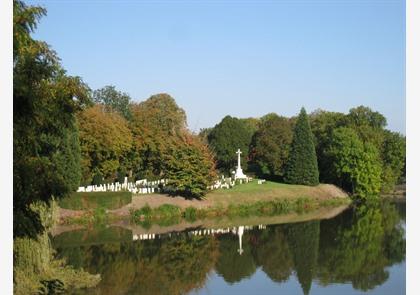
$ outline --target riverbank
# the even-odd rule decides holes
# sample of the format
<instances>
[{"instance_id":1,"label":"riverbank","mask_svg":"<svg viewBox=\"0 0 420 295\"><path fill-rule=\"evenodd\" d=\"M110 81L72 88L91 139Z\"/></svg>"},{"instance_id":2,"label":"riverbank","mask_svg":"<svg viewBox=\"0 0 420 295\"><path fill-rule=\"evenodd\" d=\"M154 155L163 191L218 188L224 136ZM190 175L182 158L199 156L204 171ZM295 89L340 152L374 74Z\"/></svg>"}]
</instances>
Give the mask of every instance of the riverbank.
<instances>
[{"instance_id":1,"label":"riverbank","mask_svg":"<svg viewBox=\"0 0 420 295\"><path fill-rule=\"evenodd\" d=\"M276 214L312 210L322 207L338 206L351 203L350 197L343 191L334 185L326 184L321 184L317 186L292 185L265 181L263 185L254 181L246 184L238 185L231 189L221 189L209 192L203 200L187 199L177 196L170 196L162 194L133 195L131 203L114 210L109 210L98 208L94 210L79 210L59 209L59 224L65 224L94 222L98 220L107 219L112 221L130 218L141 220L146 218L153 219L167 218L171 216L185 217L186 213L189 217L200 218L211 216L251 214L259 213Z\"/></svg>"}]
</instances>

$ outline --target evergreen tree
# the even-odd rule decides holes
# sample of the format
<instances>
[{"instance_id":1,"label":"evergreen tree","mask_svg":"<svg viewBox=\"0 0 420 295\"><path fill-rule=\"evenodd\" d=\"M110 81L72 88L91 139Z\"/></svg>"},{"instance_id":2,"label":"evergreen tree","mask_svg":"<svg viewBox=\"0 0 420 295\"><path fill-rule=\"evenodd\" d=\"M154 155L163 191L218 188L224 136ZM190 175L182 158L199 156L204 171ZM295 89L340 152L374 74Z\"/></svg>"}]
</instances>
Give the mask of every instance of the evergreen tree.
<instances>
[{"instance_id":1,"label":"evergreen tree","mask_svg":"<svg viewBox=\"0 0 420 295\"><path fill-rule=\"evenodd\" d=\"M286 168L285 181L292 184L313 185L319 184L319 174L314 142L314 141L307 114L304 108L302 108L297 120L294 131L290 155Z\"/></svg>"}]
</instances>

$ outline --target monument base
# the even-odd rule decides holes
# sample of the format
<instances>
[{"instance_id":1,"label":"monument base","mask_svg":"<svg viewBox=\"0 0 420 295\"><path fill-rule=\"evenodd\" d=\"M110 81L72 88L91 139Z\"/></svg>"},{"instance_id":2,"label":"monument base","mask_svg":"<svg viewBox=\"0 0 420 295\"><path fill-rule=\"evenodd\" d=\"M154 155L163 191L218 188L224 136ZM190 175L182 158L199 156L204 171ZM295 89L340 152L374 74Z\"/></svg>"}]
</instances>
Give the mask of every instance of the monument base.
<instances>
[{"instance_id":1,"label":"monument base","mask_svg":"<svg viewBox=\"0 0 420 295\"><path fill-rule=\"evenodd\" d=\"M248 177L244 174L243 173L243 172L241 168L237 169L236 168L235 176L235 180L238 179L245 179Z\"/></svg>"}]
</instances>

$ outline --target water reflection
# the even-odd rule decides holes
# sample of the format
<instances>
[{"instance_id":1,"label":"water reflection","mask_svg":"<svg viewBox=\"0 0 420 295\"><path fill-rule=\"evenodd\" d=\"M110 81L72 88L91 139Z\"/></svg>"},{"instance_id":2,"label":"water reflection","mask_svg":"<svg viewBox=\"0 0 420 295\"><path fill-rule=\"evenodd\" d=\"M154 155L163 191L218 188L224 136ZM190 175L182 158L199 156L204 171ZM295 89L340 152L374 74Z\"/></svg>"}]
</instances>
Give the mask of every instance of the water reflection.
<instances>
[{"instance_id":1,"label":"water reflection","mask_svg":"<svg viewBox=\"0 0 420 295\"><path fill-rule=\"evenodd\" d=\"M404 223L405 209L400 208L406 204L395 205L387 202L381 204L362 206L348 210L333 219L289 224L252 227L243 226L224 229L199 229L178 233L142 236L133 236L130 231L119 228L104 228L89 232L80 231L64 233L54 238L54 244L62 257L66 257L73 266L86 268L91 273L101 273L102 281L95 290L84 291L91 294L183 294L203 288L213 270L229 284L240 284L246 277L252 280L257 269L261 269L273 282L277 282L279 286L287 284L290 277L295 275L300 285L301 290L294 290L294 293L310 294L312 285L314 281L323 286L332 286L338 284L351 283L355 290L366 291L386 282L389 277L389 266L405 261L405 246Z\"/></svg>"}]
</instances>

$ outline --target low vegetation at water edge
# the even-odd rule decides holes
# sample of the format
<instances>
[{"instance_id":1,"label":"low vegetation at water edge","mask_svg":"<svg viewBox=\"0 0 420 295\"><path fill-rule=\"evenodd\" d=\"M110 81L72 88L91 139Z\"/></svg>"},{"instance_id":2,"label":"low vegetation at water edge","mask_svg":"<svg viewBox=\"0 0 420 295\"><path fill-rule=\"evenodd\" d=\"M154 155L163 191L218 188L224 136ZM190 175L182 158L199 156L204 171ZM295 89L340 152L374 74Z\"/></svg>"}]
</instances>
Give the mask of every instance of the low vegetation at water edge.
<instances>
[{"instance_id":1,"label":"low vegetation at water edge","mask_svg":"<svg viewBox=\"0 0 420 295\"><path fill-rule=\"evenodd\" d=\"M231 217L238 216L247 216L254 215L258 216L267 215L277 215L295 212L300 214L324 207L334 207L350 203L351 201L346 198L337 198L322 200L306 197L292 199L278 199L267 201L259 201L254 203L240 204L239 205L231 204L227 208L217 207L213 207L205 209L199 209L192 207L188 207L184 209L174 205L166 204L160 206L156 208L152 208L147 204L140 209L131 211L131 218L134 222L143 224L153 222L160 224L163 221L168 221L171 225L182 218L190 222L194 221L201 218L223 216L227 216Z\"/></svg>"},{"instance_id":2,"label":"low vegetation at water edge","mask_svg":"<svg viewBox=\"0 0 420 295\"><path fill-rule=\"evenodd\" d=\"M110 209L117 209L132 202L132 193L128 192L91 192L87 193L81 192L75 192L69 196L59 200L59 206L65 209L80 210L99 209L97 208Z\"/></svg>"}]
</instances>

